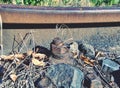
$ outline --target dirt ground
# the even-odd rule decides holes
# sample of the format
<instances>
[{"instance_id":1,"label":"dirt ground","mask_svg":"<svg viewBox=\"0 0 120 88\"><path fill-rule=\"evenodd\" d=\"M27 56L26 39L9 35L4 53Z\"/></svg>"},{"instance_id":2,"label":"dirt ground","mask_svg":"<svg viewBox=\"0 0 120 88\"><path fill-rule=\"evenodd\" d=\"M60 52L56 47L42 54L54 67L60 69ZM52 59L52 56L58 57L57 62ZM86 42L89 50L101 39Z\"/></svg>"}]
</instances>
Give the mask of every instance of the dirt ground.
<instances>
[{"instance_id":1,"label":"dirt ground","mask_svg":"<svg viewBox=\"0 0 120 88\"><path fill-rule=\"evenodd\" d=\"M87 42L91 44L95 47L99 46L97 45L101 46L100 48L105 46L109 46L120 45L120 27L100 27L96 28L82 28L66 29L29 29L31 30L27 29L3 29L3 44L4 52L5 54L10 52L12 49L14 36L18 43L19 42L22 40L26 33L30 33L30 32L32 33L27 36L23 45L26 45L27 47L28 48L24 47L22 47L24 48L20 50L24 50L31 49L33 47L34 43L37 45L45 46L45 47L49 48L50 42L51 42L53 38L58 37L63 38L61 39L66 40L70 38L73 38L74 40L83 41ZM17 45L16 41L14 46Z\"/></svg>"}]
</instances>

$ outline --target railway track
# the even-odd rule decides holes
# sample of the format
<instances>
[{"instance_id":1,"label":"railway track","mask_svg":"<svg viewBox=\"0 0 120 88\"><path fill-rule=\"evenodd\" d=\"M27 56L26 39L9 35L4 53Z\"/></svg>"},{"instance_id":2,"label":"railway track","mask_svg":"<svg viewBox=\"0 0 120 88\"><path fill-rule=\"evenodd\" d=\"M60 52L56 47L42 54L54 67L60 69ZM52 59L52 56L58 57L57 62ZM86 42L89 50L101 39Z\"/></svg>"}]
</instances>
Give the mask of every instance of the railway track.
<instances>
[{"instance_id":1,"label":"railway track","mask_svg":"<svg viewBox=\"0 0 120 88\"><path fill-rule=\"evenodd\" d=\"M7 23L12 24L14 23L19 24L51 24L57 24L61 23L66 24L73 23L107 23L114 22L112 23L120 22L120 7L114 7L108 8L96 7L42 7L30 6L26 6L8 5L0 5L0 13L2 17L3 23Z\"/></svg>"}]
</instances>

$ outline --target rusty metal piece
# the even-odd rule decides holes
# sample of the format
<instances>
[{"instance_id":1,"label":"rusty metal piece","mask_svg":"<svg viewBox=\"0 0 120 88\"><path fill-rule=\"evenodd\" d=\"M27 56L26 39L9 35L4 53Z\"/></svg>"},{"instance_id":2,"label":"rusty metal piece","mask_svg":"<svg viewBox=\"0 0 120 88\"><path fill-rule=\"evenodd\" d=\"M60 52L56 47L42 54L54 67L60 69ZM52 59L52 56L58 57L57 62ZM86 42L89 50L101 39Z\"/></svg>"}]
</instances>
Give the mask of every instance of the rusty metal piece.
<instances>
[{"instance_id":1,"label":"rusty metal piece","mask_svg":"<svg viewBox=\"0 0 120 88\"><path fill-rule=\"evenodd\" d=\"M109 22L120 22L120 8L91 8L93 7L86 8L82 7L84 8L77 7L75 8L60 7L62 8L54 7L39 7L25 6L21 6L5 5L0 5L0 13L2 17L3 23L37 23L41 24L46 23L44 24L51 23L92 23Z\"/></svg>"}]
</instances>

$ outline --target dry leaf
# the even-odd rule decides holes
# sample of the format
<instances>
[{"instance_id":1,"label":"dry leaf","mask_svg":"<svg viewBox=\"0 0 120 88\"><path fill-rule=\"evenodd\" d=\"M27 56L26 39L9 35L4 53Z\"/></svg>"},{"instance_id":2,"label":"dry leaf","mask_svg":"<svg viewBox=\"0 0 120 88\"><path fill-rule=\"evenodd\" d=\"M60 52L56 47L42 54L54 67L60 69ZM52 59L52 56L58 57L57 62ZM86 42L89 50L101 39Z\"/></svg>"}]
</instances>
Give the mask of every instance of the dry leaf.
<instances>
[{"instance_id":1,"label":"dry leaf","mask_svg":"<svg viewBox=\"0 0 120 88\"><path fill-rule=\"evenodd\" d=\"M31 55L35 58L39 58L40 60L43 59L47 58L48 57L44 54L38 53L34 53Z\"/></svg>"},{"instance_id":2,"label":"dry leaf","mask_svg":"<svg viewBox=\"0 0 120 88\"><path fill-rule=\"evenodd\" d=\"M19 59L24 59L25 57L25 55L23 54L16 54L13 56Z\"/></svg>"},{"instance_id":3,"label":"dry leaf","mask_svg":"<svg viewBox=\"0 0 120 88\"><path fill-rule=\"evenodd\" d=\"M32 62L34 65L41 66L45 66L45 62L37 60L38 59L32 58Z\"/></svg>"},{"instance_id":4,"label":"dry leaf","mask_svg":"<svg viewBox=\"0 0 120 88\"><path fill-rule=\"evenodd\" d=\"M87 64L91 65L89 66L94 66L94 62L96 62L94 60L90 60L90 59L82 55L80 56L81 60L82 60Z\"/></svg>"},{"instance_id":5,"label":"dry leaf","mask_svg":"<svg viewBox=\"0 0 120 88\"><path fill-rule=\"evenodd\" d=\"M15 82L17 78L17 75L15 74L11 74L10 77L12 80L13 81Z\"/></svg>"},{"instance_id":6,"label":"dry leaf","mask_svg":"<svg viewBox=\"0 0 120 88\"><path fill-rule=\"evenodd\" d=\"M24 59L25 57L25 55L23 54L14 54L16 55L12 54L10 55L6 56L8 55L1 55L0 58L4 60L14 60L15 58L15 57L19 59Z\"/></svg>"},{"instance_id":7,"label":"dry leaf","mask_svg":"<svg viewBox=\"0 0 120 88\"><path fill-rule=\"evenodd\" d=\"M13 60L14 59L14 55L10 55L6 56L7 55L1 55L0 58L4 60Z\"/></svg>"},{"instance_id":8,"label":"dry leaf","mask_svg":"<svg viewBox=\"0 0 120 88\"><path fill-rule=\"evenodd\" d=\"M32 55L33 51L32 50L28 50L27 53L28 56Z\"/></svg>"}]
</instances>

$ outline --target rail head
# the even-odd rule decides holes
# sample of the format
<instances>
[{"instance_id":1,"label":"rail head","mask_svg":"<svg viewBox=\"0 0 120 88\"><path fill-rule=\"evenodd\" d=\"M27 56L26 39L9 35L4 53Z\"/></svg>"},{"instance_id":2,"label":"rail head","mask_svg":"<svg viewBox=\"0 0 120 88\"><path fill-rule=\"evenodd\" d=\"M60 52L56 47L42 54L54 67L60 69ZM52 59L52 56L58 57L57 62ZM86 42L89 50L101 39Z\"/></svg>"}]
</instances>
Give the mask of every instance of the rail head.
<instances>
[{"instance_id":1,"label":"rail head","mask_svg":"<svg viewBox=\"0 0 120 88\"><path fill-rule=\"evenodd\" d=\"M101 7L45 7L29 6L24 6L8 5L0 5L0 14L2 15L3 23L33 23L37 24L60 23L92 23L115 22L120 22L120 7L103 8Z\"/></svg>"}]
</instances>

